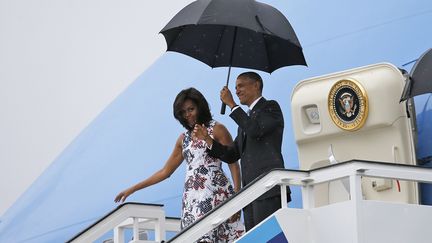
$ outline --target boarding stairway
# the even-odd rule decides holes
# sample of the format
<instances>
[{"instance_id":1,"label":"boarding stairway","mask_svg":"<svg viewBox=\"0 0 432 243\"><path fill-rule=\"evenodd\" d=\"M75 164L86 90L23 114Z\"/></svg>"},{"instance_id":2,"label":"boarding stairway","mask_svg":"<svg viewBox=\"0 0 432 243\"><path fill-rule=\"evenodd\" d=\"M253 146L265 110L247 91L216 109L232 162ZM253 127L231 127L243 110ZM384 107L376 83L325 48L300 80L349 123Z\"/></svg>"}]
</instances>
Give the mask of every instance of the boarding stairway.
<instances>
[{"instance_id":1,"label":"boarding stairway","mask_svg":"<svg viewBox=\"0 0 432 243\"><path fill-rule=\"evenodd\" d=\"M417 166L416 151L416 127L414 105L409 102L405 104L399 102L402 91L407 79L396 66L388 63L378 63L300 81L293 90L291 101L291 113L294 136L297 148L299 170L276 169L264 174L245 187L238 193L183 230L179 232L178 220L176 229L179 233L166 242L190 243L195 241L266 192L275 186L280 186L283 207L240 238L237 242L251 242L328 243L381 243L385 242L400 243L430 243L429 222L432 217L432 207L418 204L422 193L419 189L419 183L432 183L432 169ZM110 229L114 230L114 242L124 242L121 229L117 229L129 218L133 218L134 238L131 242L142 242L138 236L143 227L139 218L145 218L148 227L149 222L153 222L155 235L153 243L167 240L165 232L168 228L162 207L131 208L139 205L126 204L74 237L69 242L93 242ZM288 208L286 201L286 188L288 184L294 192L301 187L302 208ZM153 215L151 210L159 210L159 216Z\"/></svg>"},{"instance_id":2,"label":"boarding stairway","mask_svg":"<svg viewBox=\"0 0 432 243\"><path fill-rule=\"evenodd\" d=\"M282 195L286 195L286 186L300 187L302 191L303 208L299 209L295 208L288 208L286 203L282 203L283 207L236 241L240 243L249 242L331 243L380 243L384 242L401 243L411 242L422 243L430 243L429 222L432 217L432 206L386 201L364 200L362 190L362 178L379 178L415 182L432 183L432 169L409 165L353 160L308 171L279 169L273 170L261 176L238 193L211 211L193 224L181 231L167 242L193 242L273 187L280 186ZM138 232L143 229L156 231L154 241L131 240L132 243L145 242L160 242L166 240L164 233L168 230L175 231L179 230L178 222L166 220L161 205L145 205L133 203L128 203L121 206L67 242L91 242L95 241L109 230L114 230L114 242L124 242L121 229L125 224L125 220L133 219L134 239L138 239ZM315 206L314 190L318 185L338 181L347 177L349 181L349 200L319 206ZM286 202L286 196L282 196L282 202ZM144 217L147 221L139 220Z\"/></svg>"},{"instance_id":3,"label":"boarding stairway","mask_svg":"<svg viewBox=\"0 0 432 243\"><path fill-rule=\"evenodd\" d=\"M160 242L165 240L167 232L180 232L180 218L166 217L162 204L153 204L129 202L121 205L116 208L66 242L93 242L100 239L107 231L113 230L113 239L101 240L105 243L111 242L120 243L125 243L125 230L129 229L133 229L133 242L137 243L152 242ZM140 240L142 233L146 233L150 231L154 232L154 241Z\"/></svg>"}]
</instances>

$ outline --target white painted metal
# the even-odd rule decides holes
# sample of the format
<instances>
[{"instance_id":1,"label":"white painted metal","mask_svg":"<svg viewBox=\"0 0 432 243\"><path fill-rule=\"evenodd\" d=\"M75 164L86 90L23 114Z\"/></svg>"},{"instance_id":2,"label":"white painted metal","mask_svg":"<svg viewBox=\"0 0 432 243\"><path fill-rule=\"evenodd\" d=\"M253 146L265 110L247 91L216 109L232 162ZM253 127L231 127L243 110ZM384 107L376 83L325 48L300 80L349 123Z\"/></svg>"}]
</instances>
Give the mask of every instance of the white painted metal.
<instances>
[{"instance_id":1,"label":"white painted metal","mask_svg":"<svg viewBox=\"0 0 432 243\"><path fill-rule=\"evenodd\" d=\"M140 240L139 239L139 231L138 222L138 218L134 217L133 218L133 237L134 241Z\"/></svg>"},{"instance_id":2,"label":"white painted metal","mask_svg":"<svg viewBox=\"0 0 432 243\"><path fill-rule=\"evenodd\" d=\"M372 175L376 177L398 179L405 179L409 178L412 181L420 181L432 182L432 170L427 168L423 168L411 166L404 166L396 164L382 163L373 163L357 161L353 161L319 169L308 172L300 171L273 171L245 189L240 193L203 218L168 242L193 242L213 228L212 222L216 219L217 222L221 222L227 219L233 214L257 198L269 189L268 185L275 182L280 185L290 184L303 186L304 191L302 195L305 208L300 210L312 212L307 218L297 219L302 221L309 220L311 224L307 230L295 226L295 230L302 234L306 234L309 230L314 238L309 241L288 241L294 243L325 243L329 242L336 243L356 242L361 243L368 243L363 235L371 233L364 228L365 220L362 216L367 209L364 205L365 200L363 199L361 177ZM314 185L345 177L350 177L350 182L351 200L349 201L336 203L316 208L313 207L313 193ZM330 231L323 237L318 229L319 227L342 227L345 231L343 232ZM340 241L326 241L318 238L334 237L344 239ZM340 224L332 224L328 220L335 220L340 222ZM331 216L323 212L332 212ZM292 210L294 209L285 208L280 210ZM325 218L316 215L324 214ZM290 218L291 214L284 216ZM301 213L296 213L300 215L306 216ZM297 235L295 237L301 238L301 236Z\"/></svg>"},{"instance_id":3,"label":"white painted metal","mask_svg":"<svg viewBox=\"0 0 432 243\"><path fill-rule=\"evenodd\" d=\"M299 82L294 89L291 100L292 120L294 132L298 150L299 164L301 169L308 170L330 165L330 160L346 161L354 159L374 161L393 162L415 165L416 161L411 119L407 117L406 104L398 102L405 83L405 78L396 66L388 63L381 63L307 79ZM368 97L369 109L368 116L363 127L355 131L345 131L336 126L329 115L328 96L333 85L341 79L356 80L364 89ZM367 199L395 201L414 203L418 201L417 187L415 183L400 181L400 186L404 189L400 191L395 181L389 180L369 178L362 178L363 193ZM315 186L316 202L317 206L349 199L349 192L340 189L340 181L334 181ZM310 107L315 107L319 114L318 121L312 121L307 117L307 112ZM329 147L333 149L329 160Z\"/></svg>"},{"instance_id":4,"label":"white painted metal","mask_svg":"<svg viewBox=\"0 0 432 243\"><path fill-rule=\"evenodd\" d=\"M379 241L371 241L371 222L374 218L374 214L367 215L371 207L375 207L384 212L376 213L376 217L387 216L392 220L391 227L396 227L396 222L391 217L398 216L398 208L402 214L399 221L404 221L407 214L413 214L408 220L411 224L418 217L421 224L427 224L426 219L432 218L432 208L418 205L394 204L391 213L385 212L388 202L375 202L363 199L361 177L374 177L427 182L432 184L432 169L412 166L405 166L397 164L364 162L360 161L352 161L310 171L276 170L271 172L252 184L245 188L238 194L180 233L168 242L193 242L267 191L271 189L270 185L293 185L302 186L304 209L297 209L283 208L277 212L279 223L284 222L290 225L298 223L298 227L283 228L286 235L290 237L289 243L344 243L349 242L360 243L381 242ZM164 222L165 216L161 207L145 208L139 205L126 205L72 242L93 242L108 230L118 226L114 231L116 242L123 243L119 236L123 236L124 228L131 227L132 220L124 220L132 217L143 218L138 223L138 229L145 229L158 226L157 221ZM332 181L338 178L350 178L350 186L351 196L349 201L335 203L319 207L314 207L314 187L318 184ZM161 232L171 229L177 229L170 220L166 220L165 227L161 227ZM415 229L410 229L409 234L420 233ZM384 232L388 233L390 229L385 228ZM380 237L384 237L386 233L382 233ZM425 242L423 241L408 241L412 242ZM380 218L381 222L387 220ZM400 243L404 241L393 241ZM284 220L279 220L282 216ZM418 208L421 212L416 211Z\"/></svg>"},{"instance_id":5,"label":"white painted metal","mask_svg":"<svg viewBox=\"0 0 432 243\"><path fill-rule=\"evenodd\" d=\"M405 204L376 201L366 201L361 202L363 203L361 214L363 218L362 229L364 233L363 238L363 242L372 243L392 242L393 243L428 243L432 242L430 232L431 232L430 223L432 216L432 206Z\"/></svg>"},{"instance_id":6,"label":"white painted metal","mask_svg":"<svg viewBox=\"0 0 432 243\"><path fill-rule=\"evenodd\" d=\"M124 243L124 228L122 227L115 227L114 230L113 238L115 243Z\"/></svg>"},{"instance_id":7,"label":"white painted metal","mask_svg":"<svg viewBox=\"0 0 432 243\"><path fill-rule=\"evenodd\" d=\"M96 240L108 231L114 229L114 241L116 243L123 243L124 233L124 228L119 228L115 229L119 225L124 221L129 218L141 218L155 220L153 221L165 223L165 214L163 208L159 206L147 205L130 204L126 204L99 222L91 228L83 233L72 241L70 242L79 243L85 243L92 242ZM160 225L156 224L155 231L160 232L157 236L156 240L159 241L165 240L165 229ZM136 220L137 227L133 227L138 230L138 220ZM134 237L138 234L134 233ZM133 238L137 240L137 237Z\"/></svg>"},{"instance_id":8,"label":"white painted metal","mask_svg":"<svg viewBox=\"0 0 432 243\"><path fill-rule=\"evenodd\" d=\"M314 242L312 236L313 236L311 232L312 228L310 227L311 223L311 214L309 210L298 209L287 208L276 211L274 215L279 223L285 227L282 228L284 235L288 236L289 243L301 242L304 243ZM297 233L300 228L303 232L301 234ZM291 217L286 217L288 211L290 216Z\"/></svg>"},{"instance_id":9,"label":"white painted metal","mask_svg":"<svg viewBox=\"0 0 432 243\"><path fill-rule=\"evenodd\" d=\"M165 223L164 227L166 232L180 232L181 228L180 227L180 219L176 218L165 218ZM139 218L139 229L142 230L154 230L156 226L156 224L155 220ZM133 222L132 218L128 218L116 227L127 229L125 228L132 228L133 226Z\"/></svg>"},{"instance_id":10,"label":"white painted metal","mask_svg":"<svg viewBox=\"0 0 432 243\"><path fill-rule=\"evenodd\" d=\"M365 243L383 243L387 242L396 243L427 243L431 242L430 231L430 219L432 216L432 207L430 206L408 204L383 201L362 200L357 204L351 200L350 201L340 202L316 208L306 210L302 209L281 209L274 214L282 228L285 235L290 243L350 243L354 242ZM353 220L357 217L356 213L361 217L359 221ZM357 213L356 208L361 209Z\"/></svg>"},{"instance_id":11,"label":"white painted metal","mask_svg":"<svg viewBox=\"0 0 432 243\"><path fill-rule=\"evenodd\" d=\"M286 184L286 178L293 179L288 181L295 184L295 182L300 183L301 178L307 177L308 173L300 171L272 171L255 183L252 184L245 189L244 189L237 195L224 203L213 212L205 216L183 232L170 241L168 242L193 242L200 238L200 237L214 228L213 224L215 221L220 223L227 219L232 215L240 210L258 197L272 188L268 185L275 184Z\"/></svg>"},{"instance_id":12,"label":"white painted metal","mask_svg":"<svg viewBox=\"0 0 432 243\"><path fill-rule=\"evenodd\" d=\"M355 237L357 234L355 219L356 217L355 212L355 204L351 201L344 201L308 210L304 210L307 212L310 219L307 231L311 236L311 241L291 241L291 235L287 235L291 243L350 243L359 242ZM292 212L286 212L285 217L294 220L291 218ZM298 232L301 236L302 232ZM294 235L294 232L290 233Z\"/></svg>"},{"instance_id":13,"label":"white painted metal","mask_svg":"<svg viewBox=\"0 0 432 243\"><path fill-rule=\"evenodd\" d=\"M286 185L282 185L280 186L281 188L281 206L282 208L286 208L287 206L287 192Z\"/></svg>"},{"instance_id":14,"label":"white painted metal","mask_svg":"<svg viewBox=\"0 0 432 243\"><path fill-rule=\"evenodd\" d=\"M351 221L352 221L353 232L352 239L351 239L353 243L358 243L363 242L362 239L362 233L363 233L360 226L362 222L361 215L361 203L363 199L363 197L361 185L361 178L359 175L355 174L354 175L350 175L349 179L350 181L350 192L351 201L353 205L352 213L353 217Z\"/></svg>"},{"instance_id":15,"label":"white painted metal","mask_svg":"<svg viewBox=\"0 0 432 243\"><path fill-rule=\"evenodd\" d=\"M314 185L312 184L307 184L302 187L302 191L303 207L305 209L307 209L315 207L314 189Z\"/></svg>"}]
</instances>

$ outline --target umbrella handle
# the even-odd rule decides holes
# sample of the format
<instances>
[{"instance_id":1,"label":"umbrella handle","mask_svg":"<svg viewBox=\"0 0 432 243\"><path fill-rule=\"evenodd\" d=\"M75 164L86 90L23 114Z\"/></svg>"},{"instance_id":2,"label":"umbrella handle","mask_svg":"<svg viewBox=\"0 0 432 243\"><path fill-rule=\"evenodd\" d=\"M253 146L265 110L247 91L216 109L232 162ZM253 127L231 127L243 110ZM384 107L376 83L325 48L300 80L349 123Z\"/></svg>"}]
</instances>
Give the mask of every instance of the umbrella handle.
<instances>
[{"instance_id":1,"label":"umbrella handle","mask_svg":"<svg viewBox=\"0 0 432 243\"><path fill-rule=\"evenodd\" d=\"M222 102L221 111L220 113L223 115L225 114L226 108L226 104ZM228 71L227 79L226 83L226 87L228 87L230 74L231 70L231 66L230 64Z\"/></svg>"},{"instance_id":2,"label":"umbrella handle","mask_svg":"<svg viewBox=\"0 0 432 243\"><path fill-rule=\"evenodd\" d=\"M225 114L226 108L226 104L222 102L221 111L220 113L223 115Z\"/></svg>"}]
</instances>

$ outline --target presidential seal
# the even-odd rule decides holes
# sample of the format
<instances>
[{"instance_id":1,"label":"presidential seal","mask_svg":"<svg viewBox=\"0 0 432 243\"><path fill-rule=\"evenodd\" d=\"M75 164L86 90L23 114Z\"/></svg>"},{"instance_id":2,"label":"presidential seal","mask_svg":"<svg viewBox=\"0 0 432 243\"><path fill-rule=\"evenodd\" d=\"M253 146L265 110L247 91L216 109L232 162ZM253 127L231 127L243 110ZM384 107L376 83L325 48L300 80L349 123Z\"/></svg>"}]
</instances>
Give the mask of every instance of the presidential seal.
<instances>
[{"instance_id":1,"label":"presidential seal","mask_svg":"<svg viewBox=\"0 0 432 243\"><path fill-rule=\"evenodd\" d=\"M368 113L368 99L365 91L361 85L356 81L352 79L344 79L335 83L332 87L329 93L328 98L328 107L330 116L335 124L340 128L344 130L350 131L354 131L360 129L364 124L366 120Z\"/></svg>"}]
</instances>

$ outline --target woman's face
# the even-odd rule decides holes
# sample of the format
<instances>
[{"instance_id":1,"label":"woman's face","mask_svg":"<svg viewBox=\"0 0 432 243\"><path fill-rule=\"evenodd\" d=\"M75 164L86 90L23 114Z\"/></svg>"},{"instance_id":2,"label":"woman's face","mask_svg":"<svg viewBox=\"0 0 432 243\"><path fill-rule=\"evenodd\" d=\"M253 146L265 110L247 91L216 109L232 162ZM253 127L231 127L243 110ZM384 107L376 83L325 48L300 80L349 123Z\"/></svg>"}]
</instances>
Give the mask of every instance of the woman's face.
<instances>
[{"instance_id":1,"label":"woman's face","mask_svg":"<svg viewBox=\"0 0 432 243\"><path fill-rule=\"evenodd\" d=\"M184 120L185 118L188 124L192 129L195 125L197 121L198 115L198 110L196 105L193 101L188 99L183 103L182 110L181 109Z\"/></svg>"}]
</instances>

